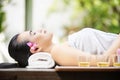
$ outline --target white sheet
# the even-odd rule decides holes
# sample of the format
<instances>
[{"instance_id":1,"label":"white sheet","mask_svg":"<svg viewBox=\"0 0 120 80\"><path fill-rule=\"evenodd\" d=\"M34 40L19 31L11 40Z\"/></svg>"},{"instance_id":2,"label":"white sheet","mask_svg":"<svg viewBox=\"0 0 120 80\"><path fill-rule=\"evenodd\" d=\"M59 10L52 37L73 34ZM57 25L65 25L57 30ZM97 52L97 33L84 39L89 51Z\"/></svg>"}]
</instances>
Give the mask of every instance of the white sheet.
<instances>
[{"instance_id":1,"label":"white sheet","mask_svg":"<svg viewBox=\"0 0 120 80\"><path fill-rule=\"evenodd\" d=\"M101 54L109 48L115 39L115 37L116 39L118 35L117 34L109 33L94 29L90 28L85 28L69 36L68 39L69 45L70 45L75 48L80 49L82 51L87 52L85 53L96 54Z\"/></svg>"}]
</instances>

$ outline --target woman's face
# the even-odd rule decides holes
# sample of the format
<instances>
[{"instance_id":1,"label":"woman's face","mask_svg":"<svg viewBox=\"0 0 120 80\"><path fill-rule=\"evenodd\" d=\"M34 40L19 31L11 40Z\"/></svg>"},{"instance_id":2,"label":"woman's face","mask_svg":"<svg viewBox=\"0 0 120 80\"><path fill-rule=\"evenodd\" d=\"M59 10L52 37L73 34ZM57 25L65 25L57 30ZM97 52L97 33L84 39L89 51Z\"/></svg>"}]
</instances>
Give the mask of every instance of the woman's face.
<instances>
[{"instance_id":1,"label":"woman's face","mask_svg":"<svg viewBox=\"0 0 120 80\"><path fill-rule=\"evenodd\" d=\"M19 35L17 40L20 42L23 41L27 40L31 42L35 43L40 47L45 47L49 45L52 41L53 34L43 29L41 29L37 31L29 31L23 32Z\"/></svg>"}]
</instances>

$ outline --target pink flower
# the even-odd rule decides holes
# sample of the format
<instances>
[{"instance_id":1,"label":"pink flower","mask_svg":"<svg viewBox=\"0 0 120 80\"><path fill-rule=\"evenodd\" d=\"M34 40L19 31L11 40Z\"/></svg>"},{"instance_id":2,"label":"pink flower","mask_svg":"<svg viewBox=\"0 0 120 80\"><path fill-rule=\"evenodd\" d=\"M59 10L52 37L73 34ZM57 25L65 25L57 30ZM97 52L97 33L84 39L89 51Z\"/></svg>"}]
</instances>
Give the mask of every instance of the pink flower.
<instances>
[{"instance_id":1,"label":"pink flower","mask_svg":"<svg viewBox=\"0 0 120 80\"><path fill-rule=\"evenodd\" d=\"M37 49L36 48L36 43L28 42L27 45L33 50Z\"/></svg>"}]
</instances>

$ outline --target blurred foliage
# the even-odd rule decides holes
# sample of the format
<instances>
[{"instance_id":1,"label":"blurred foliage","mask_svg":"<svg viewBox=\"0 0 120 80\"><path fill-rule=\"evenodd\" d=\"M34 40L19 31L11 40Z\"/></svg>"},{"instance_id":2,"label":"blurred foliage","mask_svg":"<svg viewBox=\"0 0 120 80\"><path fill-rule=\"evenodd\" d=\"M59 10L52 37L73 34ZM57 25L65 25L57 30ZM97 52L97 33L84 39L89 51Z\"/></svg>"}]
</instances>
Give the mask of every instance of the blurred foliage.
<instances>
[{"instance_id":1,"label":"blurred foliage","mask_svg":"<svg viewBox=\"0 0 120 80\"><path fill-rule=\"evenodd\" d=\"M5 5L9 3L11 1L9 0L0 0L0 33L4 31L6 26L5 25L4 23L6 19L6 15L4 9L3 9Z\"/></svg>"},{"instance_id":2,"label":"blurred foliage","mask_svg":"<svg viewBox=\"0 0 120 80\"><path fill-rule=\"evenodd\" d=\"M59 12L63 12L67 10L69 8L73 9L72 10L71 18L70 19L71 23L73 23L77 20L78 24L77 22L78 25L70 24L72 25L65 25L64 28L66 32L66 36L67 35L72 31L72 32L80 30L82 28L87 27L91 27L97 29L102 30L107 32L120 33L120 0L55 0L51 8L50 9L50 13ZM81 17L79 17L81 14L82 13L84 14L82 18L82 23L78 21L81 20ZM62 4L61 8L60 6L59 8L58 4Z\"/></svg>"},{"instance_id":3,"label":"blurred foliage","mask_svg":"<svg viewBox=\"0 0 120 80\"><path fill-rule=\"evenodd\" d=\"M3 0L0 0L0 32L2 32L4 30L3 23L5 20L5 12L3 10Z\"/></svg>"}]
</instances>

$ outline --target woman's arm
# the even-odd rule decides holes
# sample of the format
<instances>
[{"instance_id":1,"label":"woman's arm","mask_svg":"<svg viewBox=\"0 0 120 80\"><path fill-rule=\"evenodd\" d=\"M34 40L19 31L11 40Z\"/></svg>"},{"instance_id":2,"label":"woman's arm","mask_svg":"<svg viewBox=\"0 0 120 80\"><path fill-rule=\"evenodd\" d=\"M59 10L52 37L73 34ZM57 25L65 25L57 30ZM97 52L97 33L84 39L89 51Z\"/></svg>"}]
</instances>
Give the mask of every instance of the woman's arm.
<instances>
[{"instance_id":1,"label":"woman's arm","mask_svg":"<svg viewBox=\"0 0 120 80\"><path fill-rule=\"evenodd\" d=\"M120 33L119 35L116 39L112 44L109 49L104 53L110 55L115 55L118 48L120 48Z\"/></svg>"}]
</instances>

